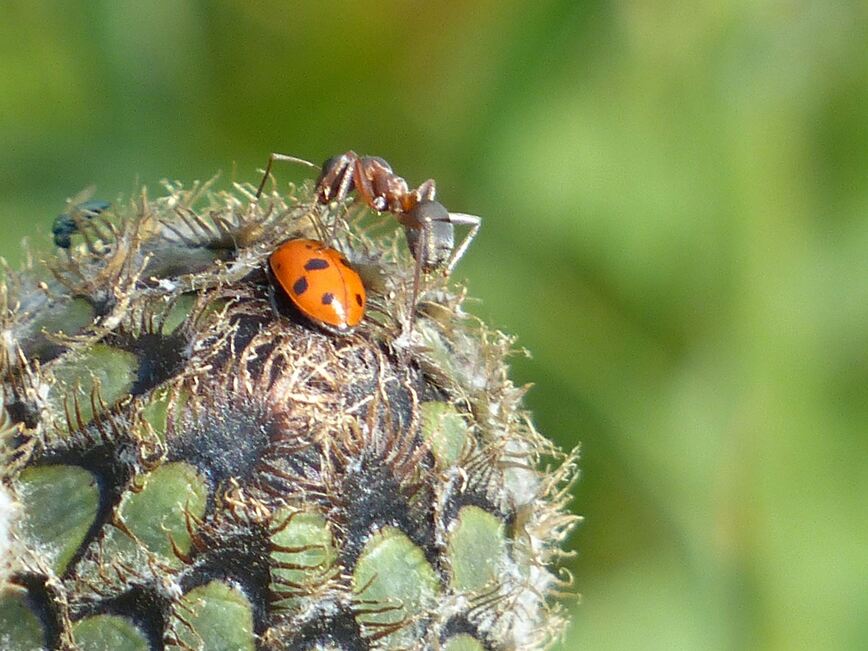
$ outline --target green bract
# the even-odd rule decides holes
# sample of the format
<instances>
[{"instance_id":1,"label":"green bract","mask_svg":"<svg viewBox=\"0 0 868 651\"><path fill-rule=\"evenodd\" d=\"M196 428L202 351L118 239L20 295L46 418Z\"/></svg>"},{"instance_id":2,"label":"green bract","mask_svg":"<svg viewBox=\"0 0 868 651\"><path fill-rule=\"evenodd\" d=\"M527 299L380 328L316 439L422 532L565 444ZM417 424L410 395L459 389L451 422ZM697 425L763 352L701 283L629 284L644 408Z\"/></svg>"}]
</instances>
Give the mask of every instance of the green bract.
<instances>
[{"instance_id":1,"label":"green bract","mask_svg":"<svg viewBox=\"0 0 868 651\"><path fill-rule=\"evenodd\" d=\"M576 521L565 509L577 457L562 453L535 431L521 405L524 390L509 382L505 362L513 341L462 312L463 289L434 274L425 280L416 310L407 311L414 269L397 222L387 215L377 231L394 231L388 238L369 239L353 220L330 242L368 277L369 314L354 334L340 338L317 329L272 298L264 268L270 251L290 237L316 237L316 223L331 233L332 213L311 203L309 188L289 198L275 193L256 200L245 185L230 193L168 186L166 196L150 201L144 194L124 208L86 220L71 236L71 248L7 278L2 291L0 370L2 375L0 515L8 530L0 528L0 647L5 651L41 649L442 649L453 651L544 648L564 628L557 563L564 539Z\"/></svg>"}]
</instances>

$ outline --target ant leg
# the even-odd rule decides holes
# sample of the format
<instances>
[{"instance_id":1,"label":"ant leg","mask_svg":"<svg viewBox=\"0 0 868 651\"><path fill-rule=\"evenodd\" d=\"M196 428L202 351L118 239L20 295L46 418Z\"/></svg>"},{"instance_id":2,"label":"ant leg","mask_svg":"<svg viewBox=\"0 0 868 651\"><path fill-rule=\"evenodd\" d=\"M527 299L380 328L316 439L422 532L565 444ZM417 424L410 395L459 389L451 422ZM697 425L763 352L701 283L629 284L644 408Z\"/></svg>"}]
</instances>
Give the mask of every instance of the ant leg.
<instances>
[{"instance_id":1,"label":"ant leg","mask_svg":"<svg viewBox=\"0 0 868 651\"><path fill-rule=\"evenodd\" d=\"M421 286L424 251L427 250L428 242L430 235L430 222L424 222L420 227L420 231L418 239L416 243L416 250L414 251L415 263L413 282L413 289L411 299L408 306L408 313L410 320L409 334L412 334L413 325L415 318L415 309L420 294Z\"/></svg>"},{"instance_id":2,"label":"ant leg","mask_svg":"<svg viewBox=\"0 0 868 651\"><path fill-rule=\"evenodd\" d=\"M310 220L317 237L319 240L325 242L325 236L324 227L321 222L318 216L312 210L306 213Z\"/></svg>"},{"instance_id":3,"label":"ant leg","mask_svg":"<svg viewBox=\"0 0 868 651\"><path fill-rule=\"evenodd\" d=\"M337 159L342 166L340 177L335 176L333 183L337 182L337 189L335 195L336 202L345 198L354 186L359 196L366 200L365 193L367 180L362 172L362 166L361 159L353 152L348 152ZM344 204L342 214L335 214L331 232L331 241L333 244L336 240L341 220L347 223L350 208ZM349 156L355 157L352 161Z\"/></svg>"},{"instance_id":4,"label":"ant leg","mask_svg":"<svg viewBox=\"0 0 868 651\"><path fill-rule=\"evenodd\" d=\"M435 199L436 191L436 184L434 179L428 179L419 186L415 191L419 201L425 200L432 201Z\"/></svg>"},{"instance_id":5,"label":"ant leg","mask_svg":"<svg viewBox=\"0 0 868 651\"><path fill-rule=\"evenodd\" d=\"M372 157L367 157L363 160L358 158L355 162L353 177L360 198L375 211L380 212L386 211L388 207L384 197L379 194L374 186L373 177L386 172L390 171L388 167L380 164L378 160Z\"/></svg>"},{"instance_id":6,"label":"ant leg","mask_svg":"<svg viewBox=\"0 0 868 651\"><path fill-rule=\"evenodd\" d=\"M429 179L413 190L406 190L398 193L398 200L400 204L400 211L404 213L409 213L419 204L424 201L433 202L436 194L436 185L434 179ZM393 212L398 212L393 207Z\"/></svg>"},{"instance_id":7,"label":"ant leg","mask_svg":"<svg viewBox=\"0 0 868 651\"><path fill-rule=\"evenodd\" d=\"M271 169L275 161L287 162L309 166L315 169L319 169L317 166L309 161L296 157L278 153L271 153L262 179L258 187L255 195L257 199L261 196L265 184L270 175Z\"/></svg>"},{"instance_id":8,"label":"ant leg","mask_svg":"<svg viewBox=\"0 0 868 651\"><path fill-rule=\"evenodd\" d=\"M335 214L331 230L329 243L333 246L336 242L339 228L342 222L346 227L351 219L350 214L351 210L358 208L358 204L354 203L349 206L345 204L342 204L340 214Z\"/></svg>"},{"instance_id":9,"label":"ant leg","mask_svg":"<svg viewBox=\"0 0 868 651\"><path fill-rule=\"evenodd\" d=\"M321 175L317 182L317 192L321 203L327 204L333 201L341 201L349 195L354 178L354 165L360 159L353 150L327 160L323 166Z\"/></svg>"},{"instance_id":10,"label":"ant leg","mask_svg":"<svg viewBox=\"0 0 868 651\"><path fill-rule=\"evenodd\" d=\"M453 253L447 266L444 271L444 275L449 276L457 263L464 254L477 234L481 226L481 217L462 213L449 213L449 220L452 224L459 225L466 225L471 227L469 232L459 246Z\"/></svg>"}]
</instances>

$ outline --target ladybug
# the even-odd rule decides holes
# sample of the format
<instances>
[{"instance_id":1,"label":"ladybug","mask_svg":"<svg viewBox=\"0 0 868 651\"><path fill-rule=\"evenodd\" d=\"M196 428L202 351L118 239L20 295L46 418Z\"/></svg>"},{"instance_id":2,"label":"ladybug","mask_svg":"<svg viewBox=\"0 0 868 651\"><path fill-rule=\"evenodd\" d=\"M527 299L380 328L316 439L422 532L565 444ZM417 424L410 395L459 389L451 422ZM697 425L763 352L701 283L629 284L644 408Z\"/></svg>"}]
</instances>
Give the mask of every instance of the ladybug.
<instances>
[{"instance_id":1,"label":"ladybug","mask_svg":"<svg viewBox=\"0 0 868 651\"><path fill-rule=\"evenodd\" d=\"M320 327L335 334L350 334L364 317L366 301L366 291L359 275L340 252L319 241L306 239L284 241L269 257L268 264L271 276L303 315Z\"/></svg>"}]
</instances>

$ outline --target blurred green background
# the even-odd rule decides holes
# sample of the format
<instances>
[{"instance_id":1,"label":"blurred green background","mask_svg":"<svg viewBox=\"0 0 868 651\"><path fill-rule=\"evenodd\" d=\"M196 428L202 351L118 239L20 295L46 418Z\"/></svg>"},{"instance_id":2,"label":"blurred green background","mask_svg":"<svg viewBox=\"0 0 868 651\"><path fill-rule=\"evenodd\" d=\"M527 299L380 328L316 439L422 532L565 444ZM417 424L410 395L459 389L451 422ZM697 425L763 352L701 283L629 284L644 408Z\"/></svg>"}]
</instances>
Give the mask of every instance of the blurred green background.
<instances>
[{"instance_id":1,"label":"blurred green background","mask_svg":"<svg viewBox=\"0 0 868 651\"><path fill-rule=\"evenodd\" d=\"M165 177L189 182L223 169L224 179L254 180L272 150L319 160L348 149L383 156L414 185L433 175L446 206L485 217L483 230L456 273L468 279L479 313L534 353L514 362L515 381L536 383L527 400L541 430L567 447L583 442L583 469L574 505L587 519L571 541L579 554L571 563L582 596L563 649L868 649L868 124L868 10L864 2L802 1L443 2L303 3L228 1L0 2L0 205L6 258L20 261L19 239L27 233L44 242L65 199L91 183L108 200ZM305 176L307 170L277 169L281 181Z\"/></svg>"}]
</instances>

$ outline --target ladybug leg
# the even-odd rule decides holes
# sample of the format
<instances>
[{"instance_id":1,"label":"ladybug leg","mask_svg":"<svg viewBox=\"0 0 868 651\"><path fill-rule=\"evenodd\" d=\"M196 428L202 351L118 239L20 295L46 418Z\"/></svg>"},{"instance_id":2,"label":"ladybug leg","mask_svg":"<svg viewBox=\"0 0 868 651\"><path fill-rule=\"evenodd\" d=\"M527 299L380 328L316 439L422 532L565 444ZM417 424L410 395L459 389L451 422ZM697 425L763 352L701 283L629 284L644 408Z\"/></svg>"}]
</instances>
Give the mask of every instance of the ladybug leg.
<instances>
[{"instance_id":1,"label":"ladybug leg","mask_svg":"<svg viewBox=\"0 0 868 651\"><path fill-rule=\"evenodd\" d=\"M258 187L255 195L257 199L261 196L265 184L270 175L273 164L276 161L287 162L305 165L318 170L318 166L306 160L300 158L279 153L271 153L261 181Z\"/></svg>"},{"instance_id":2,"label":"ladybug leg","mask_svg":"<svg viewBox=\"0 0 868 651\"><path fill-rule=\"evenodd\" d=\"M481 217L462 213L449 213L449 220L452 224L470 226L470 230L461 243L454 251L450 257L450 259L444 270L444 275L448 276L466 251L477 234L481 226Z\"/></svg>"}]
</instances>

